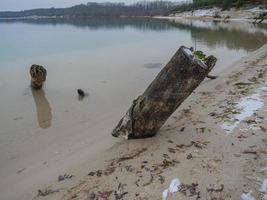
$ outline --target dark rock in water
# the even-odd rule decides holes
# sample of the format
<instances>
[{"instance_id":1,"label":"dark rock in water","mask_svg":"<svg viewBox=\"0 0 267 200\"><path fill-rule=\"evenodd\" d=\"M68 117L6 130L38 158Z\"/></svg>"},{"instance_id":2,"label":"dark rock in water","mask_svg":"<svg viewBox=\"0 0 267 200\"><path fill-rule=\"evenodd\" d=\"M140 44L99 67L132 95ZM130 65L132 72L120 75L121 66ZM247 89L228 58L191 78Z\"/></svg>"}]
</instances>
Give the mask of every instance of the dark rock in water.
<instances>
[{"instance_id":1,"label":"dark rock in water","mask_svg":"<svg viewBox=\"0 0 267 200\"><path fill-rule=\"evenodd\" d=\"M89 95L89 93L85 93L82 89L77 89L77 93L78 93L79 100L81 100L85 97Z\"/></svg>"},{"instance_id":2,"label":"dark rock in water","mask_svg":"<svg viewBox=\"0 0 267 200\"><path fill-rule=\"evenodd\" d=\"M82 97L84 97L85 96L85 92L81 89L77 89L78 95Z\"/></svg>"},{"instance_id":3,"label":"dark rock in water","mask_svg":"<svg viewBox=\"0 0 267 200\"><path fill-rule=\"evenodd\" d=\"M26 168L22 168L18 170L17 173L18 174L22 173L25 169Z\"/></svg>"},{"instance_id":4,"label":"dark rock in water","mask_svg":"<svg viewBox=\"0 0 267 200\"><path fill-rule=\"evenodd\" d=\"M43 84L43 82L45 82L47 74L47 73L46 69L43 66L39 65L33 64L30 69L31 80L31 84L32 88L37 89L41 89Z\"/></svg>"}]
</instances>

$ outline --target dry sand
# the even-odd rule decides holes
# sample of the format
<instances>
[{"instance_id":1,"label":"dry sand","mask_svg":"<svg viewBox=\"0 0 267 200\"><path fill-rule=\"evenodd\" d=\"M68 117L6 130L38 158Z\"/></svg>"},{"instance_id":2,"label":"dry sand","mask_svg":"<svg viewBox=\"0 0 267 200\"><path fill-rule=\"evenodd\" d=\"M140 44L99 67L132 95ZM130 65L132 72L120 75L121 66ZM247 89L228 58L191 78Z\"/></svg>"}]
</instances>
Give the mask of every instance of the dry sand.
<instances>
[{"instance_id":1,"label":"dry sand","mask_svg":"<svg viewBox=\"0 0 267 200\"><path fill-rule=\"evenodd\" d=\"M118 143L104 152L96 154L93 158L86 159L76 167L67 171L63 170L54 177L54 181L48 182L40 188L39 196L37 190L31 193L35 195L34 199L88 199L116 199L114 193L120 184L122 193L126 192L121 199L134 200L144 200L148 199L158 200L162 199L162 193L169 185L172 179L179 178L182 183L180 191L169 195L168 200L175 199L240 199L242 193L252 191L255 198L259 200L262 194L258 191L262 182L267 176L267 103L267 44L260 49L232 65L215 80L205 80L172 116L160 131L156 137L148 139L127 141L120 139ZM58 182L58 176L66 174L65 179Z\"/></svg>"}]
</instances>

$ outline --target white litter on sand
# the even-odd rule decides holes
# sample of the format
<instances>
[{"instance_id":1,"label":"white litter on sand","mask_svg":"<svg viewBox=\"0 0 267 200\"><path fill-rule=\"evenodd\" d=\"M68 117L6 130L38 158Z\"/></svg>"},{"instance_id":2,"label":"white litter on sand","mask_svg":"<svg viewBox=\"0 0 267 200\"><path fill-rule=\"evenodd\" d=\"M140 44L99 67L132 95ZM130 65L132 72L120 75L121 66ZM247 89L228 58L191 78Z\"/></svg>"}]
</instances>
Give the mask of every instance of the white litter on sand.
<instances>
[{"instance_id":1,"label":"white litter on sand","mask_svg":"<svg viewBox=\"0 0 267 200\"><path fill-rule=\"evenodd\" d=\"M180 179L178 178L176 178L172 180L168 189L165 189L162 194L162 200L167 200L168 198L169 193L174 193L179 191L181 184Z\"/></svg>"},{"instance_id":2,"label":"white litter on sand","mask_svg":"<svg viewBox=\"0 0 267 200\"><path fill-rule=\"evenodd\" d=\"M163 192L162 196L162 200L167 200L168 196L168 189L165 189Z\"/></svg>"},{"instance_id":3,"label":"white litter on sand","mask_svg":"<svg viewBox=\"0 0 267 200\"><path fill-rule=\"evenodd\" d=\"M255 199L252 195L252 191L248 192L250 193L244 193L241 195L241 199L244 200L255 200Z\"/></svg>"},{"instance_id":4,"label":"white litter on sand","mask_svg":"<svg viewBox=\"0 0 267 200\"><path fill-rule=\"evenodd\" d=\"M261 192L267 194L267 179L264 179L264 180L260 189L258 190ZM265 196L266 196L266 195L265 194Z\"/></svg>"},{"instance_id":5,"label":"white litter on sand","mask_svg":"<svg viewBox=\"0 0 267 200\"><path fill-rule=\"evenodd\" d=\"M169 188L169 192L172 193L178 192L180 187L181 183L179 179L180 178L177 178L172 180L170 185Z\"/></svg>"}]
</instances>

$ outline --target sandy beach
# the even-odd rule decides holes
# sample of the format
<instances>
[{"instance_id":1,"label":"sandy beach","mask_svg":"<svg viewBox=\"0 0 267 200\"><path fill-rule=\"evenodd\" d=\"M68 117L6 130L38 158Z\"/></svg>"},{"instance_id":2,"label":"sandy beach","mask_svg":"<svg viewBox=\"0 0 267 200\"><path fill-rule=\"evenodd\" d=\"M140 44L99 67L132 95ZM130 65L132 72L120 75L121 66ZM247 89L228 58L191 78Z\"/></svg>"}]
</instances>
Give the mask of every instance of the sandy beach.
<instances>
[{"instance_id":1,"label":"sandy beach","mask_svg":"<svg viewBox=\"0 0 267 200\"><path fill-rule=\"evenodd\" d=\"M261 48L228 67L216 80L205 80L172 116L160 131L155 138L128 141L121 139L116 139L116 145L107 146L107 150L94 154L90 157L83 156L84 163L75 163L74 157L75 168L65 167L63 163L57 163L63 167L52 174L46 169L46 174L42 173L41 179L51 179L44 185L36 184L36 188L27 194L34 199L119 199L114 193L123 194L121 199L129 199L143 200L147 199L161 200L163 192L174 178L179 178L182 184L178 192L170 194L167 199L240 199L242 194L251 191L255 199L260 199L264 194L258 191L262 183L267 176L267 154L266 150L267 142L267 87L266 83L267 77L267 44ZM28 189L29 180L17 185L17 191L10 191L15 199L19 199L18 191ZM17 175L26 176L34 173L29 169L25 170L21 169ZM46 163L42 163L42 167L46 167ZM1 192L4 200L5 193ZM110 141L114 139L110 135ZM33 176L39 176L35 172Z\"/></svg>"}]
</instances>

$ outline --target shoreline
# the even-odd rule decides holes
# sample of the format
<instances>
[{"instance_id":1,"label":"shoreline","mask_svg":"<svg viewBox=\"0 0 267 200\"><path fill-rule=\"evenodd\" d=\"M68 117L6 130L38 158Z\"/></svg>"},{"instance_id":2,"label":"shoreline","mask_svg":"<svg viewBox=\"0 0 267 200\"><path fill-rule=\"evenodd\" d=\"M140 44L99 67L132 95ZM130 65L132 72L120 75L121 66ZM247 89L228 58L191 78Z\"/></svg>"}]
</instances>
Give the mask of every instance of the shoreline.
<instances>
[{"instance_id":1,"label":"shoreline","mask_svg":"<svg viewBox=\"0 0 267 200\"><path fill-rule=\"evenodd\" d=\"M167 17L157 16L154 18L159 18L164 19L162 18L171 19L186 19L195 20L212 21L231 22L229 21L248 22L254 22L256 16L257 18L260 13L266 13L267 9L261 8L257 6L249 9L239 8L241 9L232 8L229 10L221 11L221 9L216 7L208 9L199 9L192 11L187 11L173 14ZM267 23L267 18L266 18L260 23L264 24Z\"/></svg>"},{"instance_id":2,"label":"shoreline","mask_svg":"<svg viewBox=\"0 0 267 200\"><path fill-rule=\"evenodd\" d=\"M252 23L256 20L251 19L235 18L230 18L225 21L223 18L206 17L189 17L173 16L157 16L152 18L158 19L162 19L177 20L199 20L204 21L225 22L225 23L230 22L245 22ZM262 21L262 24L267 24L267 19L266 19Z\"/></svg>"},{"instance_id":3,"label":"shoreline","mask_svg":"<svg viewBox=\"0 0 267 200\"><path fill-rule=\"evenodd\" d=\"M263 179L267 177L267 173L262 166L266 166L266 153L263 148L267 145L266 135L267 121L264 117L267 113L267 97L265 93L267 73L267 44L247 56L229 66L225 71L220 74L218 79L204 81L188 99L175 112L158 133L156 137L142 140L133 140L127 141L118 139L117 143L106 151L94 156L93 162L86 159L79 167L62 173L66 173L74 177L58 182L55 176L55 181L48 183L40 191L55 191L55 193L43 196L37 196L33 199L86 199L93 195L110 199L114 199L114 193L117 189L119 184L122 184L126 199L147 200L153 199L158 200L162 199L162 192L174 178L179 178L184 186L183 192L172 193L167 200L178 199L186 199L190 198L195 199L200 195L200 199L239 199L243 192L253 191L254 196L259 199L261 194L258 190ZM238 122L237 128L233 129L230 133L223 129L223 124L228 122L235 118L236 103L256 93L263 103L261 109L252 111L255 113Z\"/></svg>"}]
</instances>

